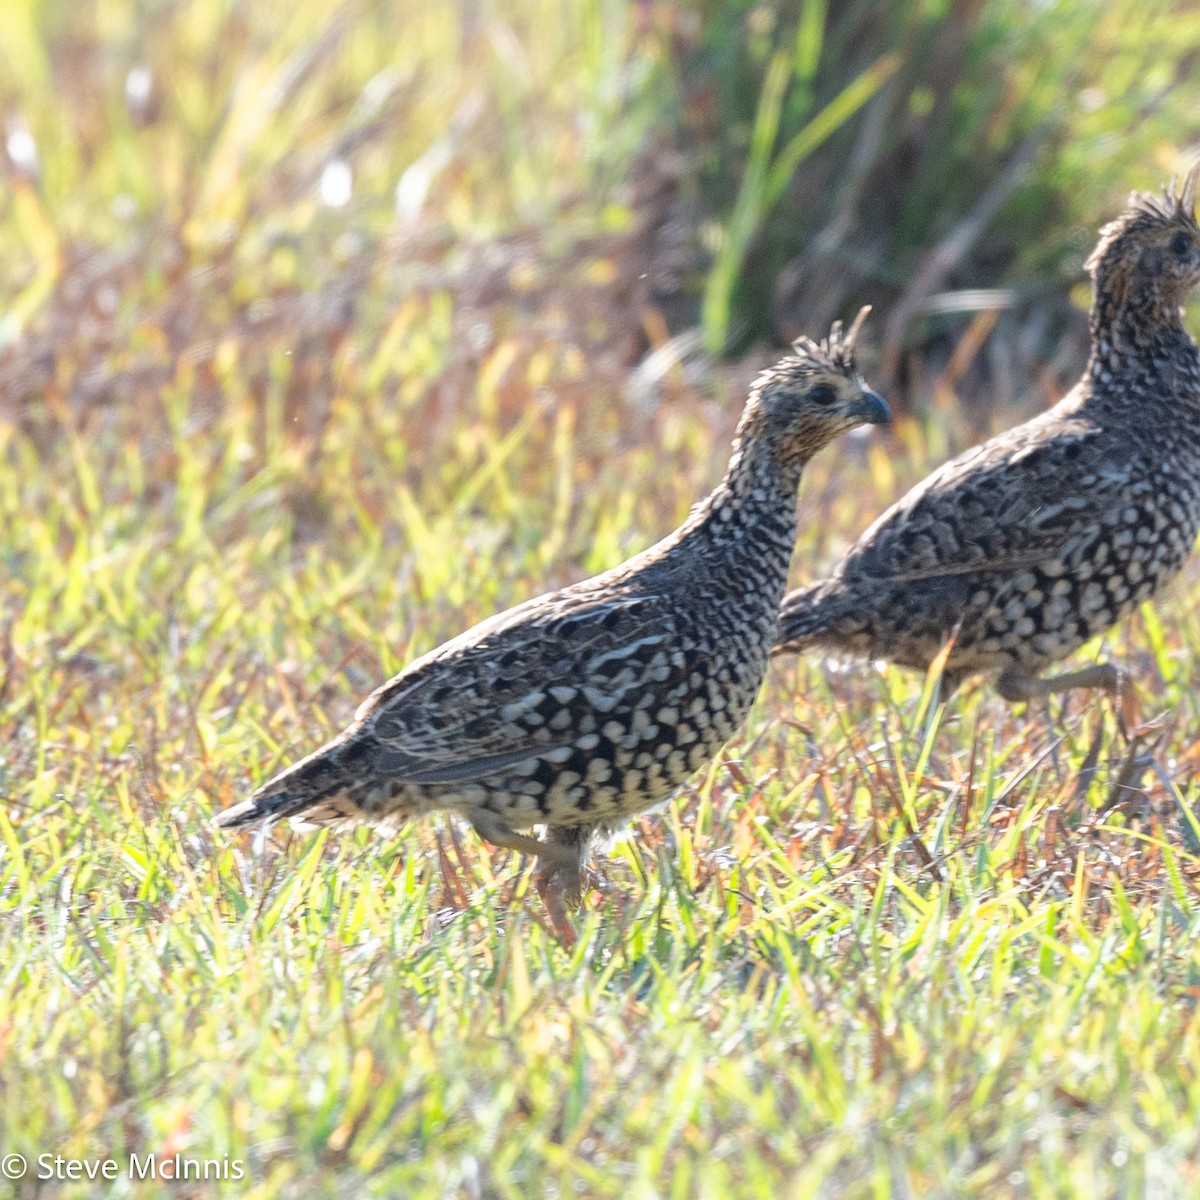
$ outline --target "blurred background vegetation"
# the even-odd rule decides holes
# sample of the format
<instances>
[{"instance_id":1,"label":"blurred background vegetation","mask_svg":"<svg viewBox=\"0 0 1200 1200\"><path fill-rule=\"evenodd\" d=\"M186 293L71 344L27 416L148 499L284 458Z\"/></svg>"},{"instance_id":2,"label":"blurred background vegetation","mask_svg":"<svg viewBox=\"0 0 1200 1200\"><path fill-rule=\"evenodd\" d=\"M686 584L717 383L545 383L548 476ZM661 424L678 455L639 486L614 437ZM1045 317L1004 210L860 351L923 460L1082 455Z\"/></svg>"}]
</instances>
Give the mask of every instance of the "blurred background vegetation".
<instances>
[{"instance_id":1,"label":"blurred background vegetation","mask_svg":"<svg viewBox=\"0 0 1200 1200\"><path fill-rule=\"evenodd\" d=\"M1200 13L1191 4L1116 0L902 0L888 5L820 0L467 0L438 4L11 0L0 37L0 104L6 147L0 191L0 401L35 426L49 390L77 408L157 395L185 361L196 371L190 387L276 398L311 433L349 371L387 397L412 400L427 360L446 356L443 389L464 389L519 312L522 356L542 355L545 382L586 376L651 396L682 367L785 342L873 303L874 376L902 403L921 409L946 379L963 395L995 403L1042 402L1073 373L1084 347L1082 262L1097 230L1131 187L1156 188L1183 164L1200 132L1200 93L1189 86L1200 47ZM281 390L278 355L298 357Z\"/></svg>"}]
</instances>

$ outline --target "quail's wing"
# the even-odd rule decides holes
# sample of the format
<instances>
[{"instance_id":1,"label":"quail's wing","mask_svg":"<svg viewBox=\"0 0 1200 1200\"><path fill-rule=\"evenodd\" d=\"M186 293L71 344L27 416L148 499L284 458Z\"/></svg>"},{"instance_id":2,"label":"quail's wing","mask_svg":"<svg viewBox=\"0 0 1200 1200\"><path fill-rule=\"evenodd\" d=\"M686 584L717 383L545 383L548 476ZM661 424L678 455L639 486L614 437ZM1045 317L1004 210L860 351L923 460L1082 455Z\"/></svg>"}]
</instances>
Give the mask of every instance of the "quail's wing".
<instances>
[{"instance_id":1,"label":"quail's wing","mask_svg":"<svg viewBox=\"0 0 1200 1200\"><path fill-rule=\"evenodd\" d=\"M450 783L482 779L528 759L573 745L589 713L597 728L630 690L659 685L689 668L680 646L677 609L665 596L638 594L598 595L574 589L530 601L482 623L416 661L366 699L356 714L356 740L370 756L373 770L415 783Z\"/></svg>"},{"instance_id":2,"label":"quail's wing","mask_svg":"<svg viewBox=\"0 0 1200 1200\"><path fill-rule=\"evenodd\" d=\"M1012 572L1056 556L1078 536L1095 527L1138 472L1127 451L1086 418L1051 411L949 461L878 518L847 555L841 573L848 579L900 582L989 571Z\"/></svg>"}]
</instances>

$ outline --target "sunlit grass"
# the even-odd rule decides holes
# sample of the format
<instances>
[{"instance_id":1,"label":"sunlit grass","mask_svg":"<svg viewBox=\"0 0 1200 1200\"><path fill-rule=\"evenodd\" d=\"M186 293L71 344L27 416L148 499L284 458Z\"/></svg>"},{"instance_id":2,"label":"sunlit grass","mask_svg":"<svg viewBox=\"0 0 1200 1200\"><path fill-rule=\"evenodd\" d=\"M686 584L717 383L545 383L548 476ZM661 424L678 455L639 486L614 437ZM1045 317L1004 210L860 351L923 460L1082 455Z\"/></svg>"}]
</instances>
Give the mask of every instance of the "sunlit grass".
<instances>
[{"instance_id":1,"label":"sunlit grass","mask_svg":"<svg viewBox=\"0 0 1200 1200\"><path fill-rule=\"evenodd\" d=\"M244 1163L245 1175L202 1193L244 1196L1097 1197L1187 1196L1200 1189L1196 776L1200 753L1198 569L1101 647L1133 672L1144 726L1127 742L1107 701L1078 697L1013 712L981 685L939 707L933 681L858 664L779 662L744 733L671 804L639 820L600 865L606 889L590 893L572 954L550 938L523 864L440 816L397 838L217 834L211 815L343 724L367 690L414 656L500 608L611 565L673 528L720 475L750 367L713 367L702 389L671 377L649 396L630 397L624 336L638 320L621 298L620 199L601 190L582 202L567 184L612 173L569 112L603 123L619 108L616 6L594 3L577 37L548 3L489 7L475 32L431 15L398 28L349 25L338 50L314 61L302 3L275 41L248 36L216 54L225 8L170 9L158 54L189 44L215 56L210 75L181 58L171 114L142 130L117 103L30 113L45 175L4 192L0 516L0 1153L124 1159L131 1151ZM829 449L807 475L795 578L812 578L871 516L974 433L950 418L952 394L933 420ZM320 207L319 171L379 70L408 62L422 81L356 161L351 212ZM437 218L397 232L394 184L443 132L473 86L484 92L479 128L428 182ZM18 91L47 87L55 10L30 3ZM100 5L111 83L146 47L120 7ZM110 205L123 188L166 211L123 227ZM300 107L265 116L250 97L284 77ZM183 1184L120 1179L106 1195L178 1195ZM17 1195L93 1196L94 1184L35 1184L32 1171ZM400 29L412 35L394 55L379 46ZM453 59L462 72L420 74Z\"/></svg>"},{"instance_id":2,"label":"sunlit grass","mask_svg":"<svg viewBox=\"0 0 1200 1200\"><path fill-rule=\"evenodd\" d=\"M1104 808L1124 746L1102 701L1016 716L984 691L922 715L920 678L780 664L745 735L672 806L641 821L604 867L610 892L591 896L579 951L566 955L547 934L519 863L442 818L381 846L368 837L235 839L213 833L210 815L343 722L364 690L399 664L488 612L613 561L664 531L717 476L738 396L724 395L715 427L693 426L671 457L653 453L675 418L669 408L644 424L637 448L586 431L596 408L558 410L479 443L477 414L453 418L437 470L411 471L404 435L371 438L372 398L337 407L301 469L287 458L250 470L231 449L247 416L234 405L209 417L204 439L187 437L187 412L142 414L168 426L175 487L153 498L127 469L121 443L76 441L65 426L39 461L11 427L0 491L7 575L4 630L3 1087L7 1146L25 1154L172 1151L244 1160L258 1196L359 1186L380 1195L521 1194L549 1183L614 1197L637 1185L682 1195L887 1194L902 1181L921 1194L1133 1194L1188 1169L1196 1150L1195 858L1164 782ZM1164 773L1187 795L1195 752L1188 583L1107 647L1133 667L1150 713L1169 697L1175 728L1154 751ZM827 549L885 502L894 478L922 468L853 443L813 468L796 572L810 576ZM656 474L670 485L653 509L623 499Z\"/></svg>"}]
</instances>

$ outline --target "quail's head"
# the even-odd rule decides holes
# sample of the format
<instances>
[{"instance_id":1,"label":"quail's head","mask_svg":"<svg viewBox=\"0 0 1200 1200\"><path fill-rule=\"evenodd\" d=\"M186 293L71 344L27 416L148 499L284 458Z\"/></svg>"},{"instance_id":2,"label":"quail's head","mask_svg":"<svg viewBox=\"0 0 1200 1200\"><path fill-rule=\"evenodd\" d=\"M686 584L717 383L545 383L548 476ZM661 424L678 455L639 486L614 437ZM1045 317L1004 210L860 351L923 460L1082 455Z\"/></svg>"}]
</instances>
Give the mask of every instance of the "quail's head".
<instances>
[{"instance_id":1,"label":"quail's head","mask_svg":"<svg viewBox=\"0 0 1200 1200\"><path fill-rule=\"evenodd\" d=\"M1171 319L1200 282L1200 229L1194 211L1200 162L1186 176L1181 191L1169 186L1161 197L1133 193L1125 211L1101 231L1100 241L1085 265L1093 277L1098 307L1115 315L1125 314L1142 321Z\"/></svg>"},{"instance_id":2,"label":"quail's head","mask_svg":"<svg viewBox=\"0 0 1200 1200\"><path fill-rule=\"evenodd\" d=\"M855 364L855 339L870 308L863 308L849 330L844 333L840 322L833 324L829 337L820 342L803 337L793 344L794 354L765 370L755 382L743 422L743 437L751 431L765 443L778 462L802 463L839 435L863 424L889 423L892 414L885 400L866 386Z\"/></svg>"}]
</instances>

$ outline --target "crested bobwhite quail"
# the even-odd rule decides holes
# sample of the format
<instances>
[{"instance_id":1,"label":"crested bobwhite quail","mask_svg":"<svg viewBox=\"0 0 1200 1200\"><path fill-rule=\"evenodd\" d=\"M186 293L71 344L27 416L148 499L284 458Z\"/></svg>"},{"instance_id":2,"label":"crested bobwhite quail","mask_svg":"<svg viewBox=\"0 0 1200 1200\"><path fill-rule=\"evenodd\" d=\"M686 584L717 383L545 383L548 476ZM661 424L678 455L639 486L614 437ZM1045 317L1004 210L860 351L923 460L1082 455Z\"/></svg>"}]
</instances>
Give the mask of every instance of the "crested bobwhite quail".
<instances>
[{"instance_id":1,"label":"crested bobwhite quail","mask_svg":"<svg viewBox=\"0 0 1200 1200\"><path fill-rule=\"evenodd\" d=\"M791 592L784 601L776 653L821 649L926 669L953 635L943 674L946 695L968 674L999 671L998 692L1012 702L1075 687L1118 688L1119 672L1101 662L1047 679L1040 672L1106 630L1178 572L1193 545L1200 522L1200 353L1181 322L1181 305L1200 280L1200 231L1193 213L1198 167L1187 176L1182 191L1157 198L1135 194L1120 217L1105 227L1087 265L1093 280L1090 357L1083 377L1054 408L960 455L933 473L874 522L826 579Z\"/></svg>"},{"instance_id":2,"label":"crested bobwhite quail","mask_svg":"<svg viewBox=\"0 0 1200 1200\"><path fill-rule=\"evenodd\" d=\"M265 819L289 818L300 828L359 821L390 825L443 808L459 812L492 844L540 856L535 880L560 935L572 938L562 902L577 895L592 838L663 799L716 753L742 723L760 686L775 635L796 530L798 485L807 460L841 432L890 419L885 401L866 388L855 367L854 346L865 309L847 335L836 324L826 342L796 342L796 353L760 374L750 390L725 477L677 531L620 566L492 617L417 660L366 699L343 734L261 786L248 800L219 814L217 824L233 828ZM517 831L535 825L546 827L541 841Z\"/></svg>"}]
</instances>

